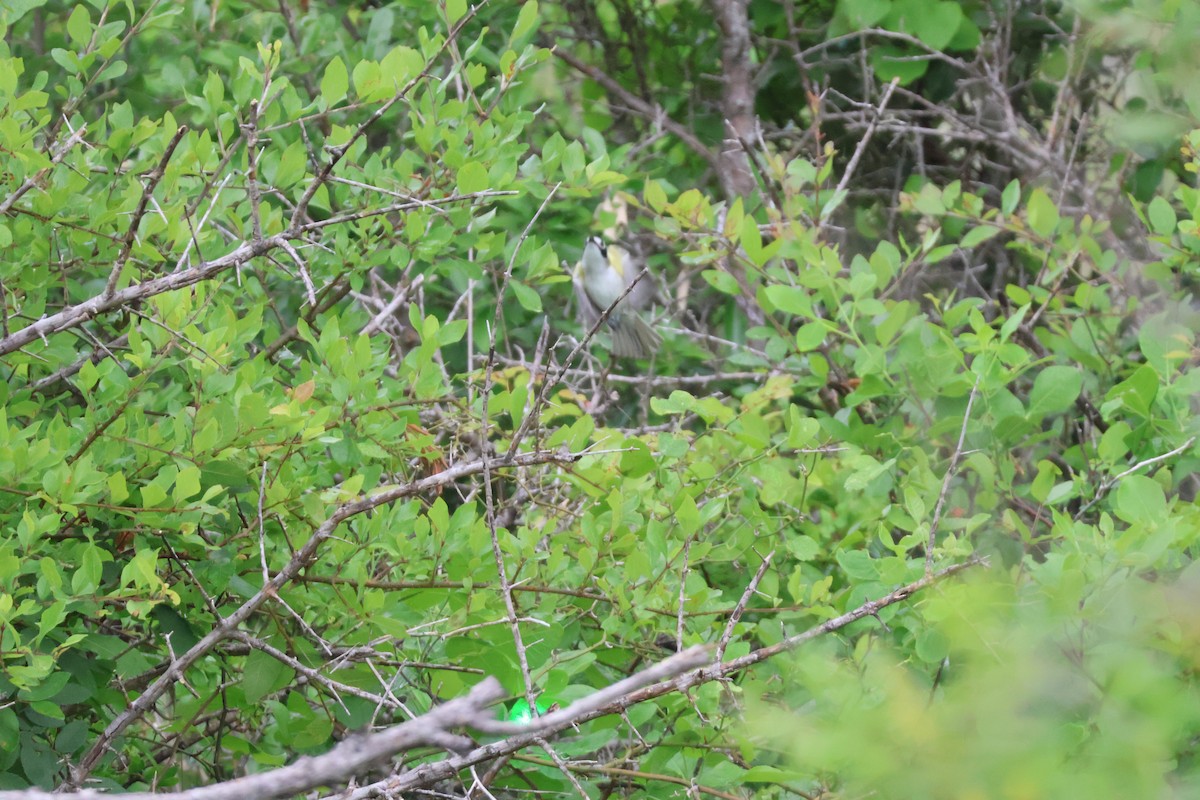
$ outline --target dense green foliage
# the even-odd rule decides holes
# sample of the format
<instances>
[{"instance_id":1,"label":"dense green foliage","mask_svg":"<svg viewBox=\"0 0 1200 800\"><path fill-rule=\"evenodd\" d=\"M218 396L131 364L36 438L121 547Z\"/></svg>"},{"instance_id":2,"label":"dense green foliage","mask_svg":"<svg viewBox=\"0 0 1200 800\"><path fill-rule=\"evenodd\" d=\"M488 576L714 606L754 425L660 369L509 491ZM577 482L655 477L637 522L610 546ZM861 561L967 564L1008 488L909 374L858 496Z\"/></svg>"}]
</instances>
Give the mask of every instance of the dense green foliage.
<instances>
[{"instance_id":1,"label":"dense green foliage","mask_svg":"<svg viewBox=\"0 0 1200 800\"><path fill-rule=\"evenodd\" d=\"M1189 797L1200 791L1197 449L1200 136L1191 66L1177 38L1142 55L1142 31L1085 44L1072 10L1001 3L852 0L808 4L749 2L758 136L734 136L742 164L725 161L729 28L698 2L427 3L25 3L0 10L0 366L0 788L96 785L111 790L175 790L275 768L362 730L407 720L495 675L513 697L564 706L686 646L709 642L747 667L569 727L546 746L520 749L489 778L492 795L685 796L690 784L719 796L952 798ZM609 229L632 241L661 281L663 349L650 363L621 363L573 319L570 274L586 234ZM1137 133L1115 147L1088 115L1111 90L1098 65L1127 55L1158 89L1105 109L1112 126ZM962 72L1006 43L1011 114L989 115ZM359 778L362 786L447 754L423 749ZM1196 17L1195 3L1145 10L1159 24ZM474 779L465 771L435 787L462 797ZM1089 8L1101 33L1120 9Z\"/></svg>"}]
</instances>

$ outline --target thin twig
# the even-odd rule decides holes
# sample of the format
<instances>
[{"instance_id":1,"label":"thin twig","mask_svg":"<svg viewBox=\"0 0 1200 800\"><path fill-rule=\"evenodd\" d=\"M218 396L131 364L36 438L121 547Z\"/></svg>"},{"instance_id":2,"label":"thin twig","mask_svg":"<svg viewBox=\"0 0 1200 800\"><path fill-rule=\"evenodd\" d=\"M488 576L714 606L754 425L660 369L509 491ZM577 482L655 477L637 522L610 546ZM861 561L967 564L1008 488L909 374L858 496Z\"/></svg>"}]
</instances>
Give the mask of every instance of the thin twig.
<instances>
[{"instance_id":1,"label":"thin twig","mask_svg":"<svg viewBox=\"0 0 1200 800\"><path fill-rule=\"evenodd\" d=\"M315 286L306 266L303 259L290 242L284 241L280 246L293 260L296 264L302 278L308 298L310 308L314 308L318 305Z\"/></svg>"},{"instance_id":2,"label":"thin twig","mask_svg":"<svg viewBox=\"0 0 1200 800\"><path fill-rule=\"evenodd\" d=\"M408 285L397 285L393 299L380 310L376 316L361 329L360 334L369 336L379 330L388 319L406 302L413 292L421 286L425 278L425 273L417 275Z\"/></svg>"},{"instance_id":3,"label":"thin twig","mask_svg":"<svg viewBox=\"0 0 1200 800\"><path fill-rule=\"evenodd\" d=\"M130 256L142 220L147 210L153 192L165 174L166 168L178 145L188 130L187 125L182 125L176 131L155 168L146 175L146 183L124 238L104 290L103 297L109 297L114 293L121 274Z\"/></svg>"},{"instance_id":4,"label":"thin twig","mask_svg":"<svg viewBox=\"0 0 1200 800\"><path fill-rule=\"evenodd\" d=\"M927 576L932 572L933 564L933 555L939 524L951 481L955 473L962 454L973 403L977 395L982 376L978 374L969 395L958 440L946 471L931 522L929 536L926 551L925 568Z\"/></svg>"},{"instance_id":5,"label":"thin twig","mask_svg":"<svg viewBox=\"0 0 1200 800\"><path fill-rule=\"evenodd\" d=\"M866 130L859 141L854 153L843 172L842 176L831 198L831 202L839 202L838 198L842 196L846 189L868 144L873 136L875 129L899 82L899 76L889 82L879 103L875 108L874 114ZM821 211L819 227L825 226L834 208L830 208L828 213Z\"/></svg>"},{"instance_id":6,"label":"thin twig","mask_svg":"<svg viewBox=\"0 0 1200 800\"><path fill-rule=\"evenodd\" d=\"M589 774L632 779L642 782L658 782L681 786L700 794L708 795L725 800L744 800L743 795L724 791L695 782L694 778L688 778L662 773L656 773L606 765L572 763L567 766L573 771ZM541 759L523 755L519 760L536 764L543 763ZM690 790L687 797L695 797ZM673 793L669 796L678 796L678 793Z\"/></svg>"},{"instance_id":7,"label":"thin twig","mask_svg":"<svg viewBox=\"0 0 1200 800\"><path fill-rule=\"evenodd\" d=\"M268 467L267 461L264 460L261 468L260 487L258 502L258 527L261 571L264 585L270 582L269 570L265 551L266 547L265 536L265 492Z\"/></svg>"},{"instance_id":8,"label":"thin twig","mask_svg":"<svg viewBox=\"0 0 1200 800\"><path fill-rule=\"evenodd\" d=\"M485 462L484 477L485 514L489 529L494 559L524 686L524 695L532 715L537 716L536 696L525 644L521 632L512 586L508 578L502 549L500 545L495 502L489 468ZM497 292L496 306L493 321L498 322L501 318L502 305L515 263L517 254L532 228L552 196L556 193L560 182L551 191L530 220L517 242L507 265ZM489 351L485 372L485 383L482 396L481 440L487 443L489 422L489 402L491 397L497 350L497 331L494 324L489 330ZM519 441L518 436L514 435L512 443L505 456L505 463L511 461ZM534 415L530 414L523 423Z\"/></svg>"},{"instance_id":9,"label":"thin twig","mask_svg":"<svg viewBox=\"0 0 1200 800\"><path fill-rule=\"evenodd\" d=\"M259 187L258 148L259 99L250 99L248 120L241 128L246 141L247 161L247 192L249 200L252 238L256 241L262 239L261 211L261 192ZM270 81L270 68L269 63L264 70L264 98Z\"/></svg>"},{"instance_id":10,"label":"thin twig","mask_svg":"<svg viewBox=\"0 0 1200 800\"><path fill-rule=\"evenodd\" d=\"M552 188L527 225L520 237L506 268L501 290L497 297L496 311L494 319L500 319L501 303L503 293L511 276L517 253L538 218L561 186L561 181ZM527 434L532 421L540 416L541 399L544 394L540 391L535 394L530 412L525 415L511 439L507 454L515 453L521 442ZM491 347L489 351L489 359L487 367L489 373L494 368L496 348Z\"/></svg>"},{"instance_id":11,"label":"thin twig","mask_svg":"<svg viewBox=\"0 0 1200 800\"><path fill-rule=\"evenodd\" d=\"M757 590L758 586L763 578L774 555L774 551L770 551L763 559L756 573L748 584L728 620L718 644L715 659L719 663L723 660L725 651L736 627L742 616L750 599Z\"/></svg>"},{"instance_id":12,"label":"thin twig","mask_svg":"<svg viewBox=\"0 0 1200 800\"><path fill-rule=\"evenodd\" d=\"M5 215L22 196L37 185L49 171L51 167L46 167L26 179L22 184L0 203L0 216ZM66 141L52 151L50 159L52 165L58 164L73 147L84 139L88 126L82 125L70 135Z\"/></svg>"},{"instance_id":13,"label":"thin twig","mask_svg":"<svg viewBox=\"0 0 1200 800\"><path fill-rule=\"evenodd\" d=\"M346 707L338 694L343 693L358 697L378 705L389 707L399 707L398 702L353 686L332 680L317 670L307 666L297 659L273 646L268 642L240 631L232 631L230 637L243 643L253 650L257 650L268 655L291 669L299 675L304 676L308 681L325 687L343 709Z\"/></svg>"},{"instance_id":14,"label":"thin twig","mask_svg":"<svg viewBox=\"0 0 1200 800\"><path fill-rule=\"evenodd\" d=\"M678 601L676 636L676 652L682 652L683 648L684 618L684 612L687 594L686 589L686 582L690 566L690 549L693 537L688 536L684 542L683 561L680 573Z\"/></svg>"},{"instance_id":15,"label":"thin twig","mask_svg":"<svg viewBox=\"0 0 1200 800\"><path fill-rule=\"evenodd\" d=\"M1196 437L1191 437L1181 445L1167 452L1139 462L1117 475L1103 480L1097 489L1096 495L1073 516L1075 520L1081 519L1084 514L1095 505L1124 478L1147 467L1181 454L1192 447L1196 441Z\"/></svg>"},{"instance_id":16,"label":"thin twig","mask_svg":"<svg viewBox=\"0 0 1200 800\"><path fill-rule=\"evenodd\" d=\"M547 740L539 737L536 742L551 758L560 771L572 785L576 791L583 800L590 800L590 797L574 775L571 769L561 756L552 747Z\"/></svg>"}]
</instances>

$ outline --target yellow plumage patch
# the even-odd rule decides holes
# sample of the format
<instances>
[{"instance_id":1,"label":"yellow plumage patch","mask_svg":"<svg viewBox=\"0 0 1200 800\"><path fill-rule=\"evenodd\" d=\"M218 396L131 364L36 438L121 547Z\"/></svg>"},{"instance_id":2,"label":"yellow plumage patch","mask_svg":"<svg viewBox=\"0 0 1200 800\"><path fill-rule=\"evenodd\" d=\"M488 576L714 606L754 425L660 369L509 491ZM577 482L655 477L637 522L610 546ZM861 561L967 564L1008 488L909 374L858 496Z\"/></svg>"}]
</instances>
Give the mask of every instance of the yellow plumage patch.
<instances>
[{"instance_id":1,"label":"yellow plumage patch","mask_svg":"<svg viewBox=\"0 0 1200 800\"><path fill-rule=\"evenodd\" d=\"M613 246L607 247L607 252L609 263L621 278L625 278L624 269L624 265L623 254L620 248Z\"/></svg>"}]
</instances>

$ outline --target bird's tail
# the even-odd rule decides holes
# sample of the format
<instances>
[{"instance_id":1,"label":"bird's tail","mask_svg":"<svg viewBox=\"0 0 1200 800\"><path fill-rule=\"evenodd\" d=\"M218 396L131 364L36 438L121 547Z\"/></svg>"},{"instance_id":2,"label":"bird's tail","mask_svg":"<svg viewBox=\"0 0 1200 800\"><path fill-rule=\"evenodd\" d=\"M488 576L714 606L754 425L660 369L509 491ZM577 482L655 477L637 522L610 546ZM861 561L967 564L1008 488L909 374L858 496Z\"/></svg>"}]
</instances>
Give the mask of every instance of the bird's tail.
<instances>
[{"instance_id":1,"label":"bird's tail","mask_svg":"<svg viewBox=\"0 0 1200 800\"><path fill-rule=\"evenodd\" d=\"M608 319L612 340L612 352L615 356L642 359L656 353L661 343L661 337L639 314L628 313L612 316Z\"/></svg>"}]
</instances>

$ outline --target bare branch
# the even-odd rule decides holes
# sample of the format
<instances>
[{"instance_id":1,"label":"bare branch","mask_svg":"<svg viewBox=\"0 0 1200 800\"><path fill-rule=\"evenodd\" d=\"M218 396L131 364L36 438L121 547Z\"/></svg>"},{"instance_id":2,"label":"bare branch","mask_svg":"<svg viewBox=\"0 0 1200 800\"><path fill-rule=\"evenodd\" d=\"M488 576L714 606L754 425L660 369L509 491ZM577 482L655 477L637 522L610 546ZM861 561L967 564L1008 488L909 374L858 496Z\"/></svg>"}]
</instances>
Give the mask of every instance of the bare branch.
<instances>
[{"instance_id":1,"label":"bare branch","mask_svg":"<svg viewBox=\"0 0 1200 800\"><path fill-rule=\"evenodd\" d=\"M234 250L216 259L120 289L108 295L102 293L83 302L42 318L0 340L0 357L16 351L39 339L45 339L51 334L70 329L109 311L165 293L188 287L217 276L228 269L238 267L277 248L281 248L292 239L301 239L308 233L342 221L387 213L393 210L404 210L426 204L421 202L408 202L377 211L346 215L336 220L330 219L309 223L298 230L274 235L255 242L242 242ZM430 202L447 203L473 200L510 193L482 192L469 195L458 195Z\"/></svg>"},{"instance_id":2,"label":"bare branch","mask_svg":"<svg viewBox=\"0 0 1200 800\"><path fill-rule=\"evenodd\" d=\"M448 731L467 726L488 715L487 707L504 697L504 690L494 678L487 678L470 690L466 696L449 701L414 719L373 734L348 738L324 754L301 758L292 764L271 771L243 776L222 783L171 794L176 800L269 800L293 796L323 785L345 783L361 771L396 754L427 745L458 752L471 745L471 740ZM50 800L63 794L39 791L0 792L0 800ZM92 790L85 790L69 795L78 800L104 800L114 795ZM120 794L122 800L158 800L165 795L152 792Z\"/></svg>"}]
</instances>

